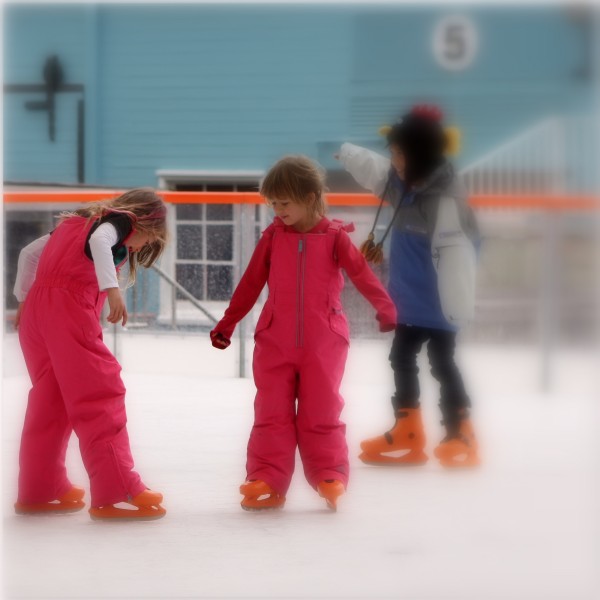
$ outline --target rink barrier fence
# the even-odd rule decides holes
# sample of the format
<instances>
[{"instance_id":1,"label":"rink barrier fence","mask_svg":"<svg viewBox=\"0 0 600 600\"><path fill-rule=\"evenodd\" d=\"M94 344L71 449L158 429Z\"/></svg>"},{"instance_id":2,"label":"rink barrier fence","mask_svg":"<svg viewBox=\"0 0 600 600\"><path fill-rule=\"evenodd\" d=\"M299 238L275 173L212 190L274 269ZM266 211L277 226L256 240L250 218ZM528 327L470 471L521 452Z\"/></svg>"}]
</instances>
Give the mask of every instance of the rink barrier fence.
<instances>
[{"instance_id":1,"label":"rink barrier fence","mask_svg":"<svg viewBox=\"0 0 600 600\"><path fill-rule=\"evenodd\" d=\"M469 204L476 209L542 210L551 211L594 211L600 209L600 197L588 195L568 195L530 194L526 195L518 194L505 195L493 194L476 194L469 197ZM116 197L125 190L105 190L101 191L79 190L59 191L8 191L3 194L5 204L68 203L80 203L100 201ZM159 193L168 204L235 204L264 205L264 199L260 194L253 192L198 192L166 191L160 190ZM326 195L328 204L332 206L376 206L380 200L373 195L366 193L331 193Z\"/></svg>"}]
</instances>

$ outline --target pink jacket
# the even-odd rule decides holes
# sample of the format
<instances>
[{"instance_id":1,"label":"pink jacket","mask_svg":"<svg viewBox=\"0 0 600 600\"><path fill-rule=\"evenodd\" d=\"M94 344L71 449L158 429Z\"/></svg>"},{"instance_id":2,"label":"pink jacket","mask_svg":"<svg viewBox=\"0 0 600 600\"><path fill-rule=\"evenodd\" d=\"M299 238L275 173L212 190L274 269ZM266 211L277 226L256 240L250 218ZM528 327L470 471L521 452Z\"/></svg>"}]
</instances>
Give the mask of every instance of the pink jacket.
<instances>
[{"instance_id":1,"label":"pink jacket","mask_svg":"<svg viewBox=\"0 0 600 600\"><path fill-rule=\"evenodd\" d=\"M308 234L326 233L333 226L338 225L338 231L335 252L339 267L345 271L360 293L372 304L376 311L376 317L379 322L380 331L390 331L394 329L397 321L397 314L395 306L384 287L374 274L360 251L355 247L347 233L353 230L353 225L342 226L337 222L323 218ZM233 294L224 316L211 333L213 341L217 335L229 342L233 334L236 324L252 309L269 278L271 259L272 239L277 227L284 231L297 233L294 229L285 225L276 217L271 225L263 232L246 270Z\"/></svg>"}]
</instances>

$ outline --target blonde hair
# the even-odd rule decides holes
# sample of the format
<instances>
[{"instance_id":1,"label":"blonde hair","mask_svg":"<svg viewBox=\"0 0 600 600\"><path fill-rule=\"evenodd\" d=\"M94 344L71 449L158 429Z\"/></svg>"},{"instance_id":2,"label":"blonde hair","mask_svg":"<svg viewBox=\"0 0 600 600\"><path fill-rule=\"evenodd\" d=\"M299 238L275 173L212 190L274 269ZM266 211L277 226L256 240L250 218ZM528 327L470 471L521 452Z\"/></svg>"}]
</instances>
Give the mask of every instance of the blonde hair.
<instances>
[{"instance_id":1,"label":"blonde hair","mask_svg":"<svg viewBox=\"0 0 600 600\"><path fill-rule=\"evenodd\" d=\"M114 199L90 203L75 211L61 213L60 221L76 216L86 217L88 221L101 218L114 213L127 215L132 222L132 226L135 231L149 234L154 239L137 252L129 252L129 268L128 287L135 283L137 267L141 266L147 268L151 267L163 252L167 241L166 206L161 197L151 188L137 188L128 191Z\"/></svg>"},{"instance_id":2,"label":"blonde hair","mask_svg":"<svg viewBox=\"0 0 600 600\"><path fill-rule=\"evenodd\" d=\"M325 173L322 167L305 156L299 155L297 156L286 156L279 160L269 171L261 183L259 192L266 200L269 205L271 200L290 200L296 203L306 205L312 215L324 216L327 210L327 205L324 195L325 189Z\"/></svg>"}]
</instances>

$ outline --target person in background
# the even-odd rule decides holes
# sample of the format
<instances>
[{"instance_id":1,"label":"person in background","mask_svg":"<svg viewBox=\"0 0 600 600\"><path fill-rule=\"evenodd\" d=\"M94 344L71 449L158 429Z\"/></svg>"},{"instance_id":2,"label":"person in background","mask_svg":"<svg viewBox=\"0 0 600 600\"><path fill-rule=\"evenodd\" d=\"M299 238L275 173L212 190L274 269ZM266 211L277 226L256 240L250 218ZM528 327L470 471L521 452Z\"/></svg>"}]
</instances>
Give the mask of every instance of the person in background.
<instances>
[{"instance_id":1,"label":"person in background","mask_svg":"<svg viewBox=\"0 0 600 600\"><path fill-rule=\"evenodd\" d=\"M427 343L431 373L440 382L440 401L445 435L434 454L445 467L472 466L479 464L478 447L470 417L471 403L454 359L457 331L472 318L474 307L476 254L480 239L474 215L467 201L467 195L446 155L456 147L456 132L442 125L442 111L435 106L419 105L414 107L397 122L386 130L389 158L350 143L344 143L336 157L361 185L392 205L395 212L382 240L376 244L374 238L375 224L362 250L368 260L378 263L383 260L383 242L391 230L390 270L389 291L398 309L399 319L390 355L396 390L392 400L395 425L384 434L362 442L360 459L369 464L420 465L428 460L425 450L426 438L421 415L417 357L423 345Z\"/></svg>"}]
</instances>

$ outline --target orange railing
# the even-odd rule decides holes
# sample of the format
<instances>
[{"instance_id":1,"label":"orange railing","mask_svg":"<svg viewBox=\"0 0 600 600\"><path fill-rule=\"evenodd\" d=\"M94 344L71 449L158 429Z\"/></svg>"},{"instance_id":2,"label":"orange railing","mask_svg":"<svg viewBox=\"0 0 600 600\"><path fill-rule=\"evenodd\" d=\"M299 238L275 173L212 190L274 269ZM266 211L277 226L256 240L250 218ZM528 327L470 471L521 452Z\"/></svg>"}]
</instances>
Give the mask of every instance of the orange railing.
<instances>
[{"instance_id":1,"label":"orange railing","mask_svg":"<svg viewBox=\"0 0 600 600\"><path fill-rule=\"evenodd\" d=\"M542 210L562 211L587 211L600 209L600 197L593 196L547 195L472 195L469 201L474 208L481 209ZM53 203L81 203L104 200L118 196L121 190L59 190L53 191L43 190L11 191L3 192L4 202L8 204ZM207 192L159 191L166 203L179 204L261 204L265 201L257 192ZM363 193L331 193L326 196L330 206L376 206L379 200L371 194Z\"/></svg>"}]
</instances>

